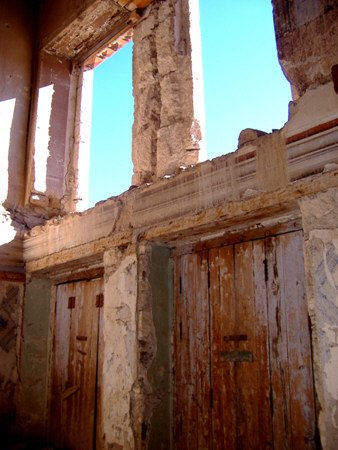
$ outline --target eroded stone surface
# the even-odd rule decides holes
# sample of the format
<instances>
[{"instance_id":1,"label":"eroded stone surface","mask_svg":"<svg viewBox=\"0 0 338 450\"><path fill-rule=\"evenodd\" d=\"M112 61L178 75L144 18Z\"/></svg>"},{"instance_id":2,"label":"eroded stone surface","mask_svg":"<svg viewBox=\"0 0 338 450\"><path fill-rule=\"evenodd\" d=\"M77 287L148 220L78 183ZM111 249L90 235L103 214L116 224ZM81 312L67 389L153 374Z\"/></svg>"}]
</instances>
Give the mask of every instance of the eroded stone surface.
<instances>
[{"instance_id":1,"label":"eroded stone surface","mask_svg":"<svg viewBox=\"0 0 338 450\"><path fill-rule=\"evenodd\" d=\"M131 404L133 387L136 382L137 374L136 329L137 276L137 262L135 253L130 249L126 255L116 249L106 252L104 259L106 271L104 290L104 304L102 325L103 329L103 340L102 359L103 363L102 376L102 393L101 397L102 405L102 438L106 444L107 448L117 448L116 444L127 450L133 449L135 445L131 416Z\"/></svg>"},{"instance_id":2,"label":"eroded stone surface","mask_svg":"<svg viewBox=\"0 0 338 450\"><path fill-rule=\"evenodd\" d=\"M268 133L263 131L250 128L246 128L240 132L238 139L238 147L240 147L253 141L259 137L264 135Z\"/></svg>"},{"instance_id":3,"label":"eroded stone surface","mask_svg":"<svg viewBox=\"0 0 338 450\"><path fill-rule=\"evenodd\" d=\"M201 127L194 108L194 98L193 93L201 82L197 74L193 73L192 58L192 53L198 46L191 38L189 31L191 19L188 0L169 0L165 2L156 2L151 6L148 14L140 24L136 26L134 34L133 79L133 91L135 102L135 118L133 128L133 155L134 169L133 184L138 185L164 175L174 173L179 166L193 164L199 161L199 154L202 144ZM199 70L194 65L194 71Z\"/></svg>"},{"instance_id":4,"label":"eroded stone surface","mask_svg":"<svg viewBox=\"0 0 338 450\"><path fill-rule=\"evenodd\" d=\"M326 83L331 80L331 67L337 63L338 32L338 8L336 0L296 0L292 2L281 0L273 0L273 11L279 62L286 76L294 88L293 92L295 97L302 95L307 89Z\"/></svg>"},{"instance_id":5,"label":"eroded stone surface","mask_svg":"<svg viewBox=\"0 0 338 450\"><path fill-rule=\"evenodd\" d=\"M316 388L319 404L319 426L322 446L326 449L335 450L338 439L338 387L337 383L338 361L338 226L338 220L337 206L338 202L338 189L331 189L326 192L302 200L300 204L302 212L305 235L305 242L304 246L308 304L312 325L313 344Z\"/></svg>"}]
</instances>

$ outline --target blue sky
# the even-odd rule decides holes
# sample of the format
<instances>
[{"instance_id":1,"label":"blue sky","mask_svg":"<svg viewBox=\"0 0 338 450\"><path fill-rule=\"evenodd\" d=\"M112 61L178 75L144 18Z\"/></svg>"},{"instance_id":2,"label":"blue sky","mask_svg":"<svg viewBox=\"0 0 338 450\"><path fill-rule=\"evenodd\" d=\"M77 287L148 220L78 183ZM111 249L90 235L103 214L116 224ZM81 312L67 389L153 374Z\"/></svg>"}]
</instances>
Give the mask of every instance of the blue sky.
<instances>
[{"instance_id":1,"label":"blue sky","mask_svg":"<svg viewBox=\"0 0 338 450\"><path fill-rule=\"evenodd\" d=\"M200 0L201 27L206 119L206 136L208 159L233 151L237 148L238 133L243 129L250 127L269 132L273 129L282 127L287 119L288 103L291 97L289 84L282 73L277 58L272 16L271 0ZM129 43L113 56L94 70L93 113L91 143L90 182L90 204L127 190L130 185L132 172L131 151L131 134L133 119L132 76L132 43Z\"/></svg>"}]
</instances>

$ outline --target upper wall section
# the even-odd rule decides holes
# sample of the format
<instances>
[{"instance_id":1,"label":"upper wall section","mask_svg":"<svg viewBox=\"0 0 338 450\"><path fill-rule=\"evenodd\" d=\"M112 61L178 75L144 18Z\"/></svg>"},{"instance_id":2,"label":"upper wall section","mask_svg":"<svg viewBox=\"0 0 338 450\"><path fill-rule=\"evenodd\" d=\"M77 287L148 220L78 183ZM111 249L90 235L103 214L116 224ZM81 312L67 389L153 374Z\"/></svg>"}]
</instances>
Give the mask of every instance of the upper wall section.
<instances>
[{"instance_id":1,"label":"upper wall section","mask_svg":"<svg viewBox=\"0 0 338 450\"><path fill-rule=\"evenodd\" d=\"M0 204L6 200L9 207L14 208L23 202L25 179L25 152L31 87L32 55L33 42L32 33L32 18L24 0L0 1L0 127L1 157L0 168Z\"/></svg>"},{"instance_id":2,"label":"upper wall section","mask_svg":"<svg viewBox=\"0 0 338 450\"><path fill-rule=\"evenodd\" d=\"M295 98L302 95L308 88L312 88L331 80L331 67L337 63L338 33L338 8L336 0L295 0L291 2L283 0L272 0L275 29L279 61L284 73L292 85Z\"/></svg>"}]
</instances>

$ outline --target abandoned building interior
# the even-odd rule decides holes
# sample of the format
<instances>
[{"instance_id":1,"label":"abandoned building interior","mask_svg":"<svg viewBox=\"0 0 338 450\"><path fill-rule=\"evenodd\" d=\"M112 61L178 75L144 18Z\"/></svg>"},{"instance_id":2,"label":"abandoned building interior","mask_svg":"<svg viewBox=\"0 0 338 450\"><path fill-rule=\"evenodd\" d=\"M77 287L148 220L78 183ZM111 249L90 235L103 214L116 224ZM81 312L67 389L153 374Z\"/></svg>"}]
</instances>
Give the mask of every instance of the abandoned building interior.
<instances>
[{"instance_id":1,"label":"abandoned building interior","mask_svg":"<svg viewBox=\"0 0 338 450\"><path fill-rule=\"evenodd\" d=\"M198 0L1 0L0 5L0 366L0 396L1 448L136 449L338 449L338 219L337 196L338 154L338 5L336 0L271 0L279 62L292 92L288 120L282 129L267 133L247 128L240 134L238 150L212 160L205 160L201 109L197 100L202 87ZM134 115L131 150L134 170L130 190L83 210L87 189L89 72L132 38Z\"/></svg>"}]
</instances>

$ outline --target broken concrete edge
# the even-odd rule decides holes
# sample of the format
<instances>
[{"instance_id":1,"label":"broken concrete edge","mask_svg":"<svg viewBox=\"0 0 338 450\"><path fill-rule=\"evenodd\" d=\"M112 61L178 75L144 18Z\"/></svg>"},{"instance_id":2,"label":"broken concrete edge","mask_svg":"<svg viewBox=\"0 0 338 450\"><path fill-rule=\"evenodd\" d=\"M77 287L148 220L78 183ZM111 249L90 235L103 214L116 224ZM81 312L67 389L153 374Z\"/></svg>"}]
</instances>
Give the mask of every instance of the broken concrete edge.
<instances>
[{"instance_id":1,"label":"broken concrete edge","mask_svg":"<svg viewBox=\"0 0 338 450\"><path fill-rule=\"evenodd\" d=\"M84 216L91 213L99 207L103 207L110 203L115 202L125 203L137 193L141 193L149 190L165 188L173 181L178 183L183 179L190 174L197 176L207 168L217 166L222 162L226 166L232 163L232 160L237 157L236 162L240 162L245 160L254 156L252 152L255 151L262 138L271 136L280 133L284 129L269 133L265 133L249 143L246 144L232 152L198 163L186 166L183 165L170 175L165 176L152 182L147 182L138 186L133 185L126 191L118 195L101 200L93 206L82 212L73 212L66 214L60 214L48 219L42 224L38 224L29 228L25 237L29 237L33 236L37 233L44 231L46 226L48 227L52 224L58 224L66 221L70 218L77 216Z\"/></svg>"}]
</instances>

